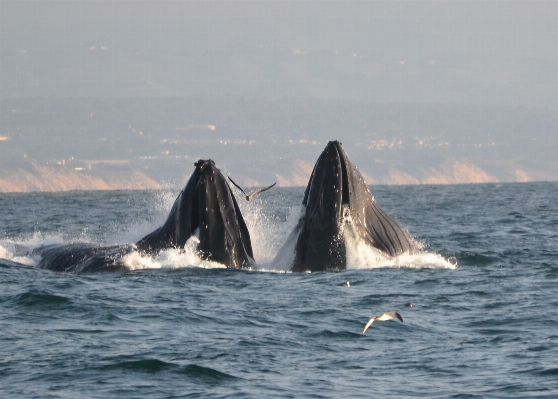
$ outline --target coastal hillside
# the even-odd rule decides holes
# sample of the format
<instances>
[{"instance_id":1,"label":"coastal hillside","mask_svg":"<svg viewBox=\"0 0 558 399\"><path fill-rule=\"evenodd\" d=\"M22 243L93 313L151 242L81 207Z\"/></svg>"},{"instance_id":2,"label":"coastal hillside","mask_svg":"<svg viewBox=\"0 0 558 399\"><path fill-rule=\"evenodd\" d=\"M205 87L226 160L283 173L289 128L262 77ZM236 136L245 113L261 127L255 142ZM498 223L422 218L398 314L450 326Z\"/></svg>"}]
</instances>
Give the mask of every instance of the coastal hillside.
<instances>
[{"instance_id":1,"label":"coastal hillside","mask_svg":"<svg viewBox=\"0 0 558 399\"><path fill-rule=\"evenodd\" d=\"M197 159L213 159L224 174L228 174L245 187L265 186L277 181L279 186L305 186L315 162L329 140L339 140L352 161L364 175L368 184L447 184L501 182L558 181L558 165L555 154L558 143L558 111L553 109L445 104L377 103L337 100L294 98L209 97L191 97L99 99L91 98L21 98L0 100L0 191L48 191L102 189L135 189L184 186Z\"/></svg>"},{"instance_id":2,"label":"coastal hillside","mask_svg":"<svg viewBox=\"0 0 558 399\"><path fill-rule=\"evenodd\" d=\"M160 185L144 173L131 169L111 170L101 171L97 170L93 171L71 169L65 166L44 166L31 163L0 169L0 192L42 192L84 190L96 190L157 189Z\"/></svg>"},{"instance_id":3,"label":"coastal hillside","mask_svg":"<svg viewBox=\"0 0 558 399\"><path fill-rule=\"evenodd\" d=\"M47 166L31 163L15 165L0 168L0 193L17 192L49 192L79 190L132 190L155 189L166 187L178 188L183 186L189 177L188 173L172 181L158 182L144 172L130 167L85 169L69 167L65 165ZM375 174L359 168L368 184L402 185L425 184L458 184L499 182L499 179L474 164L458 161L436 169L432 167L419 169L413 173L393 168ZM240 171L232 174L243 186L254 187L277 182L278 187L287 187L306 186L313 167L311 162L297 161L275 169L258 171L257 168L243 167L237 164L230 164L223 170L226 175L232 170ZM534 180L524 171L516 170L515 181L526 182Z\"/></svg>"}]
</instances>

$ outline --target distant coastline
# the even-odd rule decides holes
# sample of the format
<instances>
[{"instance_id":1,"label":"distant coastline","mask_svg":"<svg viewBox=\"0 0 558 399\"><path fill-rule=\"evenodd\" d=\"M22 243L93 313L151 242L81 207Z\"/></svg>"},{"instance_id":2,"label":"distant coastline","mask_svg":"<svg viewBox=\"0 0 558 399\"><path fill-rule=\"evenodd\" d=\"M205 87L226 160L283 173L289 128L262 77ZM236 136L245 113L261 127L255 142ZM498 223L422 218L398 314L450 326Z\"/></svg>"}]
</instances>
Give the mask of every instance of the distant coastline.
<instances>
[{"instance_id":1,"label":"distant coastline","mask_svg":"<svg viewBox=\"0 0 558 399\"><path fill-rule=\"evenodd\" d=\"M480 106L454 104L378 103L302 98L213 97L133 98L112 99L94 98L32 98L2 99L0 112L0 192L133 189L161 187L180 187L186 182L197 159L213 159L222 171L233 176L244 187L266 186L276 181L278 186L305 186L317 158L329 140L339 140L352 161L359 169L369 184L399 185L547 181L558 180L558 164L554 150L558 145L558 111L554 109L530 109L518 107Z\"/></svg>"},{"instance_id":2,"label":"distant coastline","mask_svg":"<svg viewBox=\"0 0 558 399\"><path fill-rule=\"evenodd\" d=\"M105 169L90 169L74 168L63 165L42 165L31 162L0 167L0 193L51 192L59 192L77 190L133 190L158 189L169 187L168 183L159 182L145 173L131 167L125 167ZM435 185L489 183L503 182L475 165L462 162L456 162L441 169L430 168L417 171L417 176L394 169L373 177L364 172L362 174L368 184L405 185L421 185L426 184ZM312 170L312 165L306 162L300 161L292 165L292 169L288 170L283 169L274 174L279 187L302 187L306 185ZM244 185L248 187L256 187L269 183L256 180L245 174L237 174L237 178ZM525 172L518 170L515 179L509 182L526 182L533 181Z\"/></svg>"},{"instance_id":3,"label":"distant coastline","mask_svg":"<svg viewBox=\"0 0 558 399\"><path fill-rule=\"evenodd\" d=\"M109 171L89 170L77 170L64 166L45 166L32 163L14 167L0 168L0 193L33 192L53 192L79 190L127 190L158 189L162 186L144 173L131 169L126 169Z\"/></svg>"}]
</instances>

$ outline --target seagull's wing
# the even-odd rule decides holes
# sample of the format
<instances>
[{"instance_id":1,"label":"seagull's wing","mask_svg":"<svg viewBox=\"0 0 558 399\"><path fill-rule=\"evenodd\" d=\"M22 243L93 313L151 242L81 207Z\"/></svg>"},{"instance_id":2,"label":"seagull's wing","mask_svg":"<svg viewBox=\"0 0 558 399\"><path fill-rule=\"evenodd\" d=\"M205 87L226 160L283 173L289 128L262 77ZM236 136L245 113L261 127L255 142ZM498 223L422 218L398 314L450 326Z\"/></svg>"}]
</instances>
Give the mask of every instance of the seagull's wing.
<instances>
[{"instance_id":1,"label":"seagull's wing","mask_svg":"<svg viewBox=\"0 0 558 399\"><path fill-rule=\"evenodd\" d=\"M401 315L397 312L391 312L394 316L402 322L403 322L403 319Z\"/></svg>"},{"instance_id":2,"label":"seagull's wing","mask_svg":"<svg viewBox=\"0 0 558 399\"><path fill-rule=\"evenodd\" d=\"M273 184L267 187L259 189L255 191L249 195L247 195L247 200L249 201L255 196L261 193L270 189L276 185L276 183Z\"/></svg>"},{"instance_id":3,"label":"seagull's wing","mask_svg":"<svg viewBox=\"0 0 558 399\"><path fill-rule=\"evenodd\" d=\"M396 318L403 322L403 320L400 314L394 311L388 311L379 316L376 316L376 320L380 321L384 321L391 320Z\"/></svg>"},{"instance_id":4,"label":"seagull's wing","mask_svg":"<svg viewBox=\"0 0 558 399\"><path fill-rule=\"evenodd\" d=\"M228 178L234 186L240 190L246 197L248 197L244 190L238 185L234 182L230 176L227 176Z\"/></svg>"},{"instance_id":5,"label":"seagull's wing","mask_svg":"<svg viewBox=\"0 0 558 399\"><path fill-rule=\"evenodd\" d=\"M370 326L375 320L377 318L373 317L367 322L367 323L364 328L362 334L365 334L367 330Z\"/></svg>"}]
</instances>

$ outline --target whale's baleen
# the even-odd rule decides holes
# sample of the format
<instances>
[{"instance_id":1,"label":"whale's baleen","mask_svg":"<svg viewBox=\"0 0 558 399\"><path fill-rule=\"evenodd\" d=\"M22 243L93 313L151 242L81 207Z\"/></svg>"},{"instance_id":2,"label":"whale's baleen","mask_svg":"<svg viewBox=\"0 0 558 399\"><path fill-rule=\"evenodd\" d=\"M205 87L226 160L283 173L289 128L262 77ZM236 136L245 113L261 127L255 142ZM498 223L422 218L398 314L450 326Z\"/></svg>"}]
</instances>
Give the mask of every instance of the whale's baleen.
<instances>
[{"instance_id":1,"label":"whale's baleen","mask_svg":"<svg viewBox=\"0 0 558 399\"><path fill-rule=\"evenodd\" d=\"M344 232L349 226L355 239L389 256L396 256L406 252L413 253L417 248L407 232L377 204L361 174L351 162L338 141L330 141L316 162L304 195L302 216L287 242L292 248L292 242L296 240L291 268L293 272L336 270L345 269L347 262L346 238ZM285 245L278 255L284 257Z\"/></svg>"},{"instance_id":2,"label":"whale's baleen","mask_svg":"<svg viewBox=\"0 0 558 399\"><path fill-rule=\"evenodd\" d=\"M116 271L127 270L122 258L133 251L138 251L143 254L152 255L164 250L174 248L178 249L183 248L187 241L195 234L199 239L198 252L202 258L223 264L230 268L248 268L254 266L253 253L249 233L235 198L227 182L212 160L201 160L195 163L195 169L188 182L175 201L165 223L160 227L134 244L107 246L100 246L92 244L70 244L42 246L33 251L33 255L42 257L38 267L57 271L76 272Z\"/></svg>"},{"instance_id":3,"label":"whale's baleen","mask_svg":"<svg viewBox=\"0 0 558 399\"><path fill-rule=\"evenodd\" d=\"M363 330L362 334L365 334L367 330L371 325L374 321L384 321L391 320L395 318L399 319L403 323L403 319L400 314L394 311L389 311L391 312L386 312L380 315L370 318Z\"/></svg>"}]
</instances>

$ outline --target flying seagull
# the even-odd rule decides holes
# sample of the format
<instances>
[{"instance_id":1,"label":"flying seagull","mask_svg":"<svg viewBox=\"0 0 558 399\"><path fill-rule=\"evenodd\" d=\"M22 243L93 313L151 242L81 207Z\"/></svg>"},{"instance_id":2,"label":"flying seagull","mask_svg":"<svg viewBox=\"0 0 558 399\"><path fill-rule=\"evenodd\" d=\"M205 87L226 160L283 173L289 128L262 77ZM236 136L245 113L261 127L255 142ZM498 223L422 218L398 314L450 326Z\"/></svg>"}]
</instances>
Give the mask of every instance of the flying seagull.
<instances>
[{"instance_id":1,"label":"flying seagull","mask_svg":"<svg viewBox=\"0 0 558 399\"><path fill-rule=\"evenodd\" d=\"M394 311L389 311L391 312L386 312L381 315L377 316L371 318L365 326L362 333L365 334L367 330L374 321L384 321L391 320L395 318L399 319L403 323L403 319L400 314Z\"/></svg>"},{"instance_id":2,"label":"flying seagull","mask_svg":"<svg viewBox=\"0 0 558 399\"><path fill-rule=\"evenodd\" d=\"M241 187L234 182L230 176L227 176L231 183L236 187L244 194L247 201L251 201L253 197L259 194L272 188L277 183L275 183L270 186L263 188L259 189L248 195Z\"/></svg>"}]
</instances>

